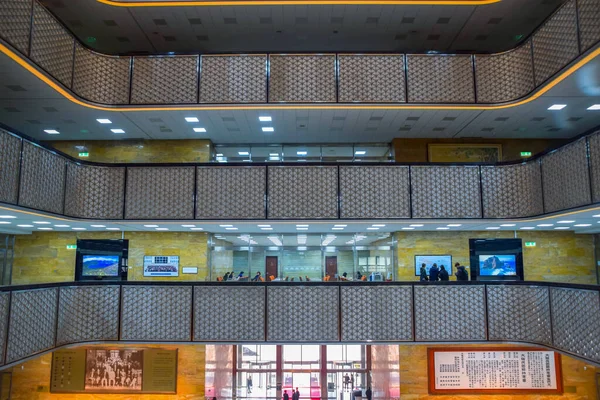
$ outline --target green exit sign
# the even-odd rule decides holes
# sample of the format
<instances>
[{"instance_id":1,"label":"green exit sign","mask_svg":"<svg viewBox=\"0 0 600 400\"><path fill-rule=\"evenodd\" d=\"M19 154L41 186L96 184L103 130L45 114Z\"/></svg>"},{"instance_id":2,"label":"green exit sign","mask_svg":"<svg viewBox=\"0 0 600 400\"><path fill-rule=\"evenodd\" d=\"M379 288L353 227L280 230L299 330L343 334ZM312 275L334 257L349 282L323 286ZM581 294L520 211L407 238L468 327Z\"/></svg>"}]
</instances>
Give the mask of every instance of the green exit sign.
<instances>
[{"instance_id":1,"label":"green exit sign","mask_svg":"<svg viewBox=\"0 0 600 400\"><path fill-rule=\"evenodd\" d=\"M80 152L79 155L79 157L89 157L89 153L87 152Z\"/></svg>"},{"instance_id":2,"label":"green exit sign","mask_svg":"<svg viewBox=\"0 0 600 400\"><path fill-rule=\"evenodd\" d=\"M530 152L520 152L521 157L531 157L532 153Z\"/></svg>"},{"instance_id":3,"label":"green exit sign","mask_svg":"<svg viewBox=\"0 0 600 400\"><path fill-rule=\"evenodd\" d=\"M71 250L73 249L77 249L77 245L76 245L70 244L72 245L67 245L66 248Z\"/></svg>"},{"instance_id":4,"label":"green exit sign","mask_svg":"<svg viewBox=\"0 0 600 400\"><path fill-rule=\"evenodd\" d=\"M525 247L536 247L536 242L525 242Z\"/></svg>"}]
</instances>

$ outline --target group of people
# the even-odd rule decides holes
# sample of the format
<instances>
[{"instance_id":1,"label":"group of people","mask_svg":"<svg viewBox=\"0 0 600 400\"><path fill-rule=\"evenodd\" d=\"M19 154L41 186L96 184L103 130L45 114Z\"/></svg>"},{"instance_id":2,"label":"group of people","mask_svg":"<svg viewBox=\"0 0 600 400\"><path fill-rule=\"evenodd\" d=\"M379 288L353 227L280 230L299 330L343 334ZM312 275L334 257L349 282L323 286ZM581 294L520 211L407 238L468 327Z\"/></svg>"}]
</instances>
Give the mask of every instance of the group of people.
<instances>
[{"instance_id":1,"label":"group of people","mask_svg":"<svg viewBox=\"0 0 600 400\"><path fill-rule=\"evenodd\" d=\"M295 390L292 389L292 393L291 397L288 395L287 390L284 390L283 396L283 400L299 400L300 398L300 393L298 389L298 387L297 386Z\"/></svg>"},{"instance_id":2,"label":"group of people","mask_svg":"<svg viewBox=\"0 0 600 400\"><path fill-rule=\"evenodd\" d=\"M422 263L420 270L420 281L429 281L433 282L440 281L449 281L449 274L444 265L442 265L438 268L437 264L433 262L433 264L429 270L429 274L427 273L426 264ZM457 262L455 265L456 270L455 274L457 281L469 281L468 274L464 266L462 266Z\"/></svg>"}]
</instances>

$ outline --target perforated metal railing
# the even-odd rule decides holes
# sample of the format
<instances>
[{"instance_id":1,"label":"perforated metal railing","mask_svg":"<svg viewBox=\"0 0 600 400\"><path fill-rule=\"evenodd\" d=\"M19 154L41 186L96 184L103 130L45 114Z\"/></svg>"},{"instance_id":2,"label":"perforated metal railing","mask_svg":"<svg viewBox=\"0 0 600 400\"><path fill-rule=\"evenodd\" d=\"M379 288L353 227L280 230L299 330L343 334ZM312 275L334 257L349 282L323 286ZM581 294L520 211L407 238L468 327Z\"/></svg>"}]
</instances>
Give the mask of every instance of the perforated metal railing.
<instances>
[{"instance_id":1,"label":"perforated metal railing","mask_svg":"<svg viewBox=\"0 0 600 400\"><path fill-rule=\"evenodd\" d=\"M65 345L101 341L211 343L294 343L324 343L347 342L359 343L496 342L520 342L544 346L600 366L600 287L537 282L487 283L475 282L423 283L403 282L381 283L230 283L128 283L68 283L0 288L0 362L5 368L27 358Z\"/></svg>"}]
</instances>

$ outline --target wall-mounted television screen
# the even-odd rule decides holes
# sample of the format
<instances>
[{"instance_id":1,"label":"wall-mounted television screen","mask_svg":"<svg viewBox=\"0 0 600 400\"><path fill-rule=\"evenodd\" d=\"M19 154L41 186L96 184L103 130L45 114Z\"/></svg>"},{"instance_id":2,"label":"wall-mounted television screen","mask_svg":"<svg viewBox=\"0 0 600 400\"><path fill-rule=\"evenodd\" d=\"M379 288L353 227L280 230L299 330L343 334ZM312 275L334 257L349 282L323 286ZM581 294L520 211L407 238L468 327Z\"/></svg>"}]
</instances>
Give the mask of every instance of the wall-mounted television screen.
<instances>
[{"instance_id":1,"label":"wall-mounted television screen","mask_svg":"<svg viewBox=\"0 0 600 400\"><path fill-rule=\"evenodd\" d=\"M516 255L501 254L496 255L479 255L479 276L517 276L516 261Z\"/></svg>"},{"instance_id":2,"label":"wall-mounted television screen","mask_svg":"<svg viewBox=\"0 0 600 400\"><path fill-rule=\"evenodd\" d=\"M427 275L429 275L429 271L433 264L436 263L439 269L443 265L448 272L451 277L453 273L452 266L452 255L415 255L415 276L420 276L420 268L422 264L425 264L426 266Z\"/></svg>"},{"instance_id":3,"label":"wall-mounted television screen","mask_svg":"<svg viewBox=\"0 0 600 400\"><path fill-rule=\"evenodd\" d=\"M120 257L117 255L82 255L82 276L97 277L116 277L120 275L119 266Z\"/></svg>"}]
</instances>

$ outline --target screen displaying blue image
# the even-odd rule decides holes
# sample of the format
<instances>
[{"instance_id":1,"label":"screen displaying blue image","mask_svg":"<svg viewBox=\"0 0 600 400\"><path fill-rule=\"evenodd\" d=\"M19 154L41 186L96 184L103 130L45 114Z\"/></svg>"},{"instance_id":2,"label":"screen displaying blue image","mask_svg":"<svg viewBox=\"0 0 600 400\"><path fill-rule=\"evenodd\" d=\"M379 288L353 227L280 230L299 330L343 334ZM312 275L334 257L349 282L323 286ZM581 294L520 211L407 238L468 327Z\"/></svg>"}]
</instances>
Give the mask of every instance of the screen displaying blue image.
<instances>
[{"instance_id":1,"label":"screen displaying blue image","mask_svg":"<svg viewBox=\"0 0 600 400\"><path fill-rule=\"evenodd\" d=\"M516 255L479 255L479 276L517 276L516 265Z\"/></svg>"},{"instance_id":2,"label":"screen displaying blue image","mask_svg":"<svg viewBox=\"0 0 600 400\"><path fill-rule=\"evenodd\" d=\"M119 255L83 255L83 260L82 276L94 276L103 277L101 276L114 277L119 276Z\"/></svg>"}]
</instances>

